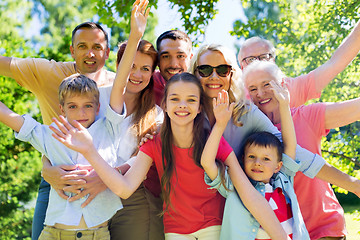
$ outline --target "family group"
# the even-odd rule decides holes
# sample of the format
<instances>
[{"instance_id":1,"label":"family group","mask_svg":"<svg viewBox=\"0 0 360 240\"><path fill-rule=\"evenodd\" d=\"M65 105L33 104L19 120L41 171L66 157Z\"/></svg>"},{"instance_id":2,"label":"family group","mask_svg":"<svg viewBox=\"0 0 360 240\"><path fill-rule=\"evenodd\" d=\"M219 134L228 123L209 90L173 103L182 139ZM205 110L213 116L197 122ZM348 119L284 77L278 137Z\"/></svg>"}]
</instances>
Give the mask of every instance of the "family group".
<instances>
[{"instance_id":1,"label":"family group","mask_svg":"<svg viewBox=\"0 0 360 240\"><path fill-rule=\"evenodd\" d=\"M329 60L309 73L293 78L286 77L275 63L276 51L272 43L259 37L252 37L243 43L237 56L225 46L214 44L203 45L193 55L191 39L180 30L168 30L157 37L156 48L148 41L142 39L146 26L149 9L147 0L135 0L131 14L131 31L127 41L118 45L116 73L106 70L104 66L110 52L108 35L99 24L92 22L82 23L73 30L70 51L75 62L60 62L37 58L20 58L0 56L0 74L11 78L36 96L44 124L35 121L29 114L19 115L0 102L0 121L14 130L16 138L30 143L43 154L42 181L40 185L33 222L32 239L62 239L191 240L312 239L346 239L344 212L335 195L330 184L334 184L360 196L360 181L334 168L321 157L321 139L331 130L360 120L360 98L334 103L321 102L305 105L308 100L320 97L322 91L357 55L360 49L360 22L356 25Z\"/></svg>"}]
</instances>

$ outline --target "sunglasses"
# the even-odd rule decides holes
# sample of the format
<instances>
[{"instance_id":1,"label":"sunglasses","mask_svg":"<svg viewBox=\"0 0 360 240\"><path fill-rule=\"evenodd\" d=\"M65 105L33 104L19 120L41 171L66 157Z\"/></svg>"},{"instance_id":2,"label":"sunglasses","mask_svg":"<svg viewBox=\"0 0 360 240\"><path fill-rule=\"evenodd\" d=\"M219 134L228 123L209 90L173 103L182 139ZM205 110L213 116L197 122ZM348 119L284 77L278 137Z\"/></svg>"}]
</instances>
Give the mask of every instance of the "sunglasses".
<instances>
[{"instance_id":1,"label":"sunglasses","mask_svg":"<svg viewBox=\"0 0 360 240\"><path fill-rule=\"evenodd\" d=\"M262 54L258 56L251 56L247 57L242 60L243 61L248 65L253 62L257 60L262 61L268 61L272 59L273 58L274 58L272 54L268 53L264 53L266 54Z\"/></svg>"},{"instance_id":2,"label":"sunglasses","mask_svg":"<svg viewBox=\"0 0 360 240\"><path fill-rule=\"evenodd\" d=\"M218 76L223 77L224 77L228 76L232 69L232 66L224 64L213 67L209 65L201 65L196 68L196 69L201 77L209 77L213 72L215 68L215 70Z\"/></svg>"}]
</instances>

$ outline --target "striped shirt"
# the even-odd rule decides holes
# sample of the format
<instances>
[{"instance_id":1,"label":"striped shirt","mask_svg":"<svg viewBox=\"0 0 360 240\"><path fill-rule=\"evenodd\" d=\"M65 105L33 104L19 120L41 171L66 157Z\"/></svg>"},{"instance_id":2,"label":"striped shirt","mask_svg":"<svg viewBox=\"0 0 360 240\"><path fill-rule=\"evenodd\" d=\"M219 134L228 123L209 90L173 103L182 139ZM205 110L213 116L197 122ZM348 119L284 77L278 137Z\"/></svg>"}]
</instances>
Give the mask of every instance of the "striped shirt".
<instances>
[{"instance_id":1,"label":"striped shirt","mask_svg":"<svg viewBox=\"0 0 360 240\"><path fill-rule=\"evenodd\" d=\"M281 188L277 188L274 190L272 186L268 183L266 184L265 185L265 197L266 199L269 203L274 212L288 236L288 240L294 238L292 238L293 228L293 217L291 208L290 204L286 199ZM271 240L271 239L264 229L260 226L260 227L256 236L256 240Z\"/></svg>"}]
</instances>

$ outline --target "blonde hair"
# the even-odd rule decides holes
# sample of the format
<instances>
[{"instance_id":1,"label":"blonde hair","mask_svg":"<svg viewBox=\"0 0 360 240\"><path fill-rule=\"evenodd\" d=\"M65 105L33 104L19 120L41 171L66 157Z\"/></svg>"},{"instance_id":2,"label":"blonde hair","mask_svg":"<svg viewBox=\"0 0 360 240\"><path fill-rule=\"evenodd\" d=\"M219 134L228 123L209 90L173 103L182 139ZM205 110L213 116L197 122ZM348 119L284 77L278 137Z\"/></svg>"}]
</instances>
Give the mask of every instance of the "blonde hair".
<instances>
[{"instance_id":1,"label":"blonde hair","mask_svg":"<svg viewBox=\"0 0 360 240\"><path fill-rule=\"evenodd\" d=\"M239 119L243 115L249 110L249 103L247 99L246 100L244 85L242 81L242 72L237 62L235 54L228 48L224 46L217 44L209 44L207 45L203 45L192 58L191 61L189 72L195 74L196 70L199 65L199 59L205 52L209 51L218 52L222 54L225 60L228 64L232 66L231 74L230 85L228 92L229 94L230 102L236 102L236 106L234 108L232 116L234 124L238 126L243 126Z\"/></svg>"},{"instance_id":2,"label":"blonde hair","mask_svg":"<svg viewBox=\"0 0 360 240\"><path fill-rule=\"evenodd\" d=\"M96 82L82 74L76 73L64 79L60 84L58 93L59 99L60 104L63 106L65 101L65 98L72 95L81 94L79 95L89 94L93 95L94 99L95 99L96 103L99 103L99 91Z\"/></svg>"}]
</instances>

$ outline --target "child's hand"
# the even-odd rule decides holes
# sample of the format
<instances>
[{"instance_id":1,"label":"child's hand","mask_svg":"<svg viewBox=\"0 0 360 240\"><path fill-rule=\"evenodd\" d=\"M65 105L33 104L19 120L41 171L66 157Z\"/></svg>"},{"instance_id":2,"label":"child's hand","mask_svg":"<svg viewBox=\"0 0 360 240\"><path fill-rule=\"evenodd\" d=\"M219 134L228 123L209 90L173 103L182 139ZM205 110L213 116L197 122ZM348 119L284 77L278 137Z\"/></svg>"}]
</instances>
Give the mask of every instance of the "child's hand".
<instances>
[{"instance_id":1,"label":"child's hand","mask_svg":"<svg viewBox=\"0 0 360 240\"><path fill-rule=\"evenodd\" d=\"M213 99L213 107L214 115L216 119L216 124L219 124L225 127L230 119L231 118L233 109L234 109L235 103L231 103L229 106L229 99L228 92L224 90L223 90L218 93L218 97Z\"/></svg>"},{"instance_id":2,"label":"child's hand","mask_svg":"<svg viewBox=\"0 0 360 240\"><path fill-rule=\"evenodd\" d=\"M149 14L150 8L147 8L148 4L148 0L136 0L133 5L133 8L131 14L131 33L135 35L136 37L141 38L143 35L146 27L147 19L147 18Z\"/></svg>"},{"instance_id":3,"label":"child's hand","mask_svg":"<svg viewBox=\"0 0 360 240\"><path fill-rule=\"evenodd\" d=\"M84 128L81 124L76 121L73 122L73 126L62 116L60 116L60 122L55 118L52 119L58 127L59 129L53 128L55 127L50 126L50 129L54 132L52 136L69 148L76 151L80 153L84 153L90 149L93 145L92 141L92 137L89 133L86 128Z\"/></svg>"},{"instance_id":4,"label":"child's hand","mask_svg":"<svg viewBox=\"0 0 360 240\"><path fill-rule=\"evenodd\" d=\"M278 101L280 105L289 105L290 99L289 93L286 87L285 86L281 86L276 82L273 80L269 82L271 86L271 90L273 91L275 97Z\"/></svg>"}]
</instances>

